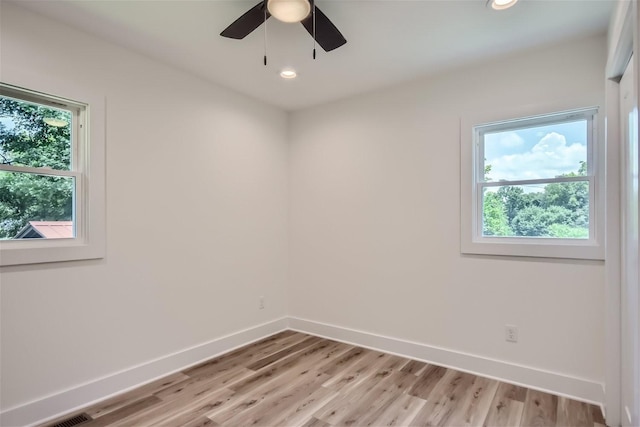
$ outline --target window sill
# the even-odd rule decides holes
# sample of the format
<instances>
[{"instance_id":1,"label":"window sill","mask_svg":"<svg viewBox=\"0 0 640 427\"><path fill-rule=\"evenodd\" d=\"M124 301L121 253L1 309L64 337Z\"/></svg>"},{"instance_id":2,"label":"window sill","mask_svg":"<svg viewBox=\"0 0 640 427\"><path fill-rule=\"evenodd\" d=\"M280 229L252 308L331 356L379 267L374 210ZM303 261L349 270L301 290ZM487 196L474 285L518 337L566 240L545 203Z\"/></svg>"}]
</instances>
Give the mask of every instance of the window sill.
<instances>
[{"instance_id":1,"label":"window sill","mask_svg":"<svg viewBox=\"0 0 640 427\"><path fill-rule=\"evenodd\" d=\"M78 241L78 239L53 239L47 240L35 239L28 241L11 241L11 240L0 242L0 266L7 266L82 260L105 258L105 249L104 244Z\"/></svg>"},{"instance_id":2,"label":"window sill","mask_svg":"<svg viewBox=\"0 0 640 427\"><path fill-rule=\"evenodd\" d=\"M461 253L466 254L491 255L525 257L552 258L592 260L604 260L604 249L602 245L597 242L593 241L562 239L528 238L501 238L483 237L476 241L470 240L461 242Z\"/></svg>"}]
</instances>

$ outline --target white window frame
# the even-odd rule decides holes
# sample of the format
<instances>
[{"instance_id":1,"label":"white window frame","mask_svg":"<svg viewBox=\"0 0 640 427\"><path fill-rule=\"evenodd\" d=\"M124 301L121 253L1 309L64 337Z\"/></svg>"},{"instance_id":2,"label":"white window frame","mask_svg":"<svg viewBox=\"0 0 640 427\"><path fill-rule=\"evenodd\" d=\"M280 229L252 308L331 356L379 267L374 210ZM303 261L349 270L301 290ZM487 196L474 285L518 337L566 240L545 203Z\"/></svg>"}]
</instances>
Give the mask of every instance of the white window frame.
<instances>
[{"instance_id":1,"label":"white window frame","mask_svg":"<svg viewBox=\"0 0 640 427\"><path fill-rule=\"evenodd\" d=\"M0 266L6 266L103 258L105 253L105 218L104 205L105 191L104 146L104 99L96 96L85 96L85 101L79 102L6 83L0 83L0 93L12 98L68 110L72 112L73 122L72 164L69 171L7 165L0 165L0 171L18 172L54 176L75 177L75 187L73 203L75 234L73 238L57 239L20 239L0 241Z\"/></svg>"},{"instance_id":2,"label":"white window frame","mask_svg":"<svg viewBox=\"0 0 640 427\"><path fill-rule=\"evenodd\" d=\"M463 119L461 123L461 253L468 254L579 259L604 260L604 245L603 224L604 210L603 183L600 156L602 152L599 135L598 118L598 107L588 107L561 111L549 109L556 112L503 119L488 116ZM589 239L574 239L531 237L503 237L483 235L483 188L513 185L544 184L574 181L589 181ZM579 120L586 119L588 124L587 151L587 176L528 180L498 181L484 181L484 141L482 137L488 131L497 131Z\"/></svg>"}]
</instances>

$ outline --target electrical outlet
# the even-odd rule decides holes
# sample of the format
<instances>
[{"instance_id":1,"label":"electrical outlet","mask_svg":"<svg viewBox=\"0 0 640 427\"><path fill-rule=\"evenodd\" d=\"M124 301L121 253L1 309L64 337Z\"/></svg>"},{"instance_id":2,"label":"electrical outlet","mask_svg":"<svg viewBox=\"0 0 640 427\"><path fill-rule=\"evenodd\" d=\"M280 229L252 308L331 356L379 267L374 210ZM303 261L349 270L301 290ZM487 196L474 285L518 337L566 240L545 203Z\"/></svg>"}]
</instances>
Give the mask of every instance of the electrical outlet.
<instances>
[{"instance_id":1,"label":"electrical outlet","mask_svg":"<svg viewBox=\"0 0 640 427\"><path fill-rule=\"evenodd\" d=\"M265 307L265 298L264 296L260 296L259 299L259 309L264 309Z\"/></svg>"},{"instance_id":2,"label":"electrical outlet","mask_svg":"<svg viewBox=\"0 0 640 427\"><path fill-rule=\"evenodd\" d=\"M515 343L518 342L518 327L514 325L506 325L505 328L505 339L507 342L511 342Z\"/></svg>"}]
</instances>

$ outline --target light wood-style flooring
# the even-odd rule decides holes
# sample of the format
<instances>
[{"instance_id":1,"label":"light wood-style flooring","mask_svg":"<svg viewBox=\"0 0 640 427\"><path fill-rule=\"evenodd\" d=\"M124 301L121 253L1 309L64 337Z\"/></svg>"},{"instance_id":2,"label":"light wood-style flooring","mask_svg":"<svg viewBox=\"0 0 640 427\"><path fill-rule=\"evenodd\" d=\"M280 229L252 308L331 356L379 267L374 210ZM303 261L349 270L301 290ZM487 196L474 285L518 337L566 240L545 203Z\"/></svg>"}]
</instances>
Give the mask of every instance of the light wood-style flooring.
<instances>
[{"instance_id":1,"label":"light wood-style flooring","mask_svg":"<svg viewBox=\"0 0 640 427\"><path fill-rule=\"evenodd\" d=\"M605 424L599 408L593 405L409 359L292 331L285 331L80 411L89 415L93 419L78 425L83 427L114 426L302 426L308 427L353 426L600 426ZM46 424L51 427L62 420Z\"/></svg>"}]
</instances>

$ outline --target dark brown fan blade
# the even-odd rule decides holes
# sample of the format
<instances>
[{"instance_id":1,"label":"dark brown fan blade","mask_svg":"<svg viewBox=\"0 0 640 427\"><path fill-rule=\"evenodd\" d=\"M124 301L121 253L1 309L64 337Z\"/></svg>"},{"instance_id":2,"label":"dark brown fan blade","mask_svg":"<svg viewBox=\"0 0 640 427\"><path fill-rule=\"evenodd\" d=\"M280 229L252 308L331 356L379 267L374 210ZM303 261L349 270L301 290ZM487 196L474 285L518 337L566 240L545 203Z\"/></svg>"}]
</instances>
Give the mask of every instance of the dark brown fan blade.
<instances>
[{"instance_id":1,"label":"dark brown fan blade","mask_svg":"<svg viewBox=\"0 0 640 427\"><path fill-rule=\"evenodd\" d=\"M262 24L263 24L265 20L266 0L263 0L240 17L220 33L221 36L236 39L242 39L252 32ZM266 11L266 17L267 19L271 16L268 11Z\"/></svg>"},{"instance_id":2,"label":"dark brown fan blade","mask_svg":"<svg viewBox=\"0 0 640 427\"><path fill-rule=\"evenodd\" d=\"M337 48L345 44L347 41L337 28L318 7L315 7L315 26L315 38L317 42L324 50L328 52ZM313 28L313 13L312 13L301 22L302 24L312 37L314 33Z\"/></svg>"}]
</instances>

